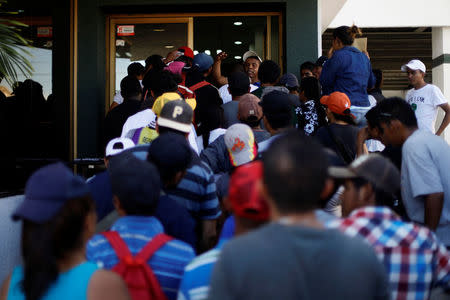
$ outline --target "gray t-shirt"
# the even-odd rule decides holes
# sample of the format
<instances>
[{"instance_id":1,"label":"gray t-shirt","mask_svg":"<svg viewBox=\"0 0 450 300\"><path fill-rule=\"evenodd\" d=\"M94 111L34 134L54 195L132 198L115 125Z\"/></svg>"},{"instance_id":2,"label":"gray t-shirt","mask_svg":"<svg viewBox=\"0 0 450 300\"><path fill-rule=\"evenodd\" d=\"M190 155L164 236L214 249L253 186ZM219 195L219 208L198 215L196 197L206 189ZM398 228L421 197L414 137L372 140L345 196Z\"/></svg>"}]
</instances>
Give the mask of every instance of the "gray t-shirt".
<instances>
[{"instance_id":1,"label":"gray t-shirt","mask_svg":"<svg viewBox=\"0 0 450 300\"><path fill-rule=\"evenodd\" d=\"M220 300L244 299L248 300L281 299L285 300L314 299L350 299L354 300L385 299L390 299L387 279L384 268L379 262L372 249L361 240L347 237L334 230L322 230L299 226L289 226L273 223L228 242L225 246L213 271L209 299Z\"/></svg>"},{"instance_id":2,"label":"gray t-shirt","mask_svg":"<svg viewBox=\"0 0 450 300\"><path fill-rule=\"evenodd\" d=\"M224 127L227 128L234 124L239 123L239 121L237 117L239 100L237 101L233 100L222 105L224 117Z\"/></svg>"},{"instance_id":3,"label":"gray t-shirt","mask_svg":"<svg viewBox=\"0 0 450 300\"><path fill-rule=\"evenodd\" d=\"M414 132L406 141L403 146L402 151L401 190L403 200L407 213L411 220L423 224L424 222L424 205L425 195L444 192L444 200L442 212L439 225L436 231L437 235L446 246L450 246L450 147L442 138L435 135L428 131L419 129Z\"/></svg>"}]
</instances>

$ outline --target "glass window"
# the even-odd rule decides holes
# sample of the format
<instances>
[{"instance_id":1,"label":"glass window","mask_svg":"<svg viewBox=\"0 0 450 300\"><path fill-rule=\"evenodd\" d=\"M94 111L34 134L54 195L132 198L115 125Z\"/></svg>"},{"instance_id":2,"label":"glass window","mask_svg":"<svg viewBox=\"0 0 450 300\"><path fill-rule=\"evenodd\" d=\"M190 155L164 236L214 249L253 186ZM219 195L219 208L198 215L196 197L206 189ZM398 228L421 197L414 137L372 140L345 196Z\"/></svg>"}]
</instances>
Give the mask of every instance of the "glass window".
<instances>
[{"instance_id":1,"label":"glass window","mask_svg":"<svg viewBox=\"0 0 450 300\"><path fill-rule=\"evenodd\" d=\"M120 24L116 25L116 34L115 47L116 51L115 64L115 89L117 93L120 89L120 82L127 74L127 68L130 63L135 62L139 62L145 66L145 60L149 55L157 54L164 56L169 52L177 49L176 47L187 45L188 27L188 23L160 23L150 24Z\"/></svg>"}]
</instances>

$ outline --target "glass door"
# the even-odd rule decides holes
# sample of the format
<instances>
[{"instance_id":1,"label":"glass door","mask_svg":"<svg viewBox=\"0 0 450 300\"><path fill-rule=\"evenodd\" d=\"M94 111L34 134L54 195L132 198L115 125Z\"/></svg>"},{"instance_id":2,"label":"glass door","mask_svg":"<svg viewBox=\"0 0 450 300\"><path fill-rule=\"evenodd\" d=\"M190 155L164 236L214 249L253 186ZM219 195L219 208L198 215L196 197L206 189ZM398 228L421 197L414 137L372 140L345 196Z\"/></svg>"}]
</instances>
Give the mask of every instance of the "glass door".
<instances>
[{"instance_id":1,"label":"glass door","mask_svg":"<svg viewBox=\"0 0 450 300\"><path fill-rule=\"evenodd\" d=\"M109 106L112 102L114 93L120 89L120 82L127 74L127 68L130 63L138 62L145 66L145 60L149 55L158 54L164 56L169 52L177 49L177 47L186 46L193 47L192 17L171 18L111 17L109 23L109 48L107 61L109 64L107 71L107 92L106 111L108 111Z\"/></svg>"}]
</instances>

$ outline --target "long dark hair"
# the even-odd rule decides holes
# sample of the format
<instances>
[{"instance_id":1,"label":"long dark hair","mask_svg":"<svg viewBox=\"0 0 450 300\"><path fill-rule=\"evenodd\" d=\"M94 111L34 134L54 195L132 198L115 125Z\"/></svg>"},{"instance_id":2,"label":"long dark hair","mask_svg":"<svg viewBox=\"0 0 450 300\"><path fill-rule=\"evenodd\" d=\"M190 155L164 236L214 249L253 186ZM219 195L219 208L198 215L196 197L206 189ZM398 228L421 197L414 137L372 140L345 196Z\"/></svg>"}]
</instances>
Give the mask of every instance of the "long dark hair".
<instances>
[{"instance_id":1,"label":"long dark hair","mask_svg":"<svg viewBox=\"0 0 450 300\"><path fill-rule=\"evenodd\" d=\"M319 81L314 77L306 77L301 80L300 87L300 93L303 92L307 100L313 100L318 118L318 128L327 124L326 112L323 106L320 102L321 92L321 87ZM303 128L304 126L307 120L303 120Z\"/></svg>"},{"instance_id":2,"label":"long dark hair","mask_svg":"<svg viewBox=\"0 0 450 300\"><path fill-rule=\"evenodd\" d=\"M89 213L94 210L94 203L91 197L87 195L82 197L71 199L66 202L60 212L56 216L46 223L42 224L38 224L27 220L23 220L22 239L22 253L24 265L24 277L21 283L26 300L37 300L43 297L51 285L57 280L59 273L58 263L70 256L71 252L83 247L83 234L85 226L85 221Z\"/></svg>"},{"instance_id":3,"label":"long dark hair","mask_svg":"<svg viewBox=\"0 0 450 300\"><path fill-rule=\"evenodd\" d=\"M200 115L201 123L198 129L198 135L201 135L203 140L203 146L205 150L208 147L209 143L210 134L212 130L219 128L224 128L224 123L223 108L220 106L212 104L209 104L202 110Z\"/></svg>"}]
</instances>

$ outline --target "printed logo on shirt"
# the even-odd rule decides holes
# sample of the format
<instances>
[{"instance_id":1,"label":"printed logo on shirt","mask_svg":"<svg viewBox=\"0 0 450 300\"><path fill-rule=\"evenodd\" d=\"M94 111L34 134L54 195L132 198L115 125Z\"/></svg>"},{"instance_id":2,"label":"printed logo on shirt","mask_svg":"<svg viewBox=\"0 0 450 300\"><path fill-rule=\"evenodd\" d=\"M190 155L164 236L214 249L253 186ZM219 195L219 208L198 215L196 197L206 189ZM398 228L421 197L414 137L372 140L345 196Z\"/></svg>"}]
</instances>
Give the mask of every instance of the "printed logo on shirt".
<instances>
[{"instance_id":1,"label":"printed logo on shirt","mask_svg":"<svg viewBox=\"0 0 450 300\"><path fill-rule=\"evenodd\" d=\"M417 104L416 103L412 103L411 106L412 110L415 111L417 110Z\"/></svg>"},{"instance_id":2,"label":"printed logo on shirt","mask_svg":"<svg viewBox=\"0 0 450 300\"><path fill-rule=\"evenodd\" d=\"M425 98L421 96L412 96L414 97L410 97L408 100L408 101L410 104L413 103L423 103L425 102Z\"/></svg>"}]
</instances>

